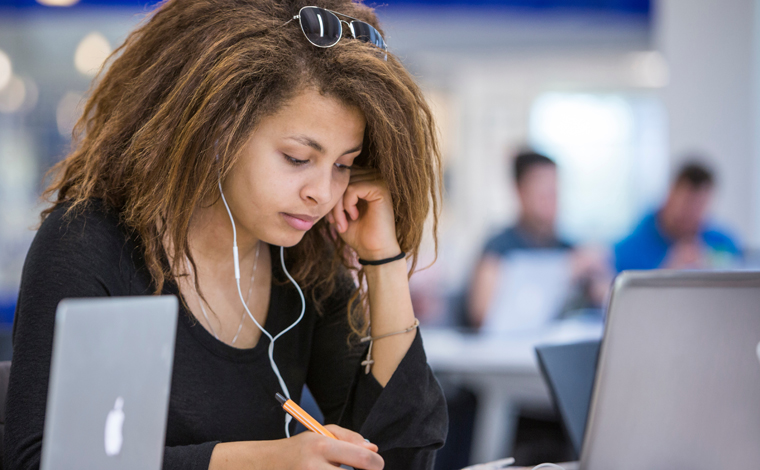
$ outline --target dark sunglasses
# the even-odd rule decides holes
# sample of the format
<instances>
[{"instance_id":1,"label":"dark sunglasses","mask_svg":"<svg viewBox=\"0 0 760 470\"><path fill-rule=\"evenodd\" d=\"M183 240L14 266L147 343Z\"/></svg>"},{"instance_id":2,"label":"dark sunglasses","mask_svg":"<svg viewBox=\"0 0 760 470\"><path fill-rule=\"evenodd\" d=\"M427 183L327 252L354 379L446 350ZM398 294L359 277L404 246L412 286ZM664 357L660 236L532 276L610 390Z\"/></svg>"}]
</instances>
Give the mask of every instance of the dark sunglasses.
<instances>
[{"instance_id":1,"label":"dark sunglasses","mask_svg":"<svg viewBox=\"0 0 760 470\"><path fill-rule=\"evenodd\" d=\"M353 38L373 45L386 52L387 46L380 33L372 25L343 14L313 6L307 6L300 9L299 13L286 23L298 19L302 30L308 41L318 47L326 48L331 47L338 43L342 36L342 23L347 24ZM348 18L352 21L341 20L337 15Z\"/></svg>"}]
</instances>

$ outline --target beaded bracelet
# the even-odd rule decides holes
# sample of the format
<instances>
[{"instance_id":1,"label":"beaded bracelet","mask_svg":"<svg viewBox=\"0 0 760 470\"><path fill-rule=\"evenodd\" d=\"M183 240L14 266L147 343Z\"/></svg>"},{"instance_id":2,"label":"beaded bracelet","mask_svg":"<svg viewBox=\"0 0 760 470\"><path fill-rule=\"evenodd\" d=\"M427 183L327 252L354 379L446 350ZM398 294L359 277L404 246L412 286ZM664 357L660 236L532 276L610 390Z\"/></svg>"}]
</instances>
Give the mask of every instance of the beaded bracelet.
<instances>
[{"instance_id":1,"label":"beaded bracelet","mask_svg":"<svg viewBox=\"0 0 760 470\"><path fill-rule=\"evenodd\" d=\"M366 260L359 258L358 261L361 265L365 266L369 265L370 266L376 266L386 264L395 261L403 259L406 255L406 253L402 251L399 255L389 258L378 260Z\"/></svg>"},{"instance_id":2,"label":"beaded bracelet","mask_svg":"<svg viewBox=\"0 0 760 470\"><path fill-rule=\"evenodd\" d=\"M365 367L365 374L369 374L371 367L374 363L374 361L371 356L373 344L375 340L377 340L396 335L403 334L410 332L419 327L420 322L416 317L413 325L403 330L398 331L385 334L379 336L373 337L369 335L360 339L360 343L370 342L368 350L366 359L360 363Z\"/></svg>"}]
</instances>

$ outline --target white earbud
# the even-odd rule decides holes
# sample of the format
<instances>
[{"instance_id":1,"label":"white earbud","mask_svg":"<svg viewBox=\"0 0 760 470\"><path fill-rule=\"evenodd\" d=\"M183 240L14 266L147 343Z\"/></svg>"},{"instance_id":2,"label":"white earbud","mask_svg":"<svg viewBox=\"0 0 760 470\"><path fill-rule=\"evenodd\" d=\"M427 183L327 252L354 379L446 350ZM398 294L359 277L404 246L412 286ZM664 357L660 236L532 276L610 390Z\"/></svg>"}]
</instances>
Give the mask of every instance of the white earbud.
<instances>
[{"instance_id":1,"label":"white earbud","mask_svg":"<svg viewBox=\"0 0 760 470\"><path fill-rule=\"evenodd\" d=\"M305 297L300 287L287 270L284 259L284 247L280 246L280 255L281 265L283 270L290 281L294 285L300 296L302 308L299 316L297 320L274 337L267 331L262 326L251 313L243 297L240 282L240 274L239 257L235 223L222 189L221 181L219 179L218 184L221 196L231 222L233 231L233 252L235 276L239 297L244 308L251 319L259 329L270 341L268 352L271 367L277 378L284 395L289 399L291 398L288 388L274 360L273 354L275 341L296 326L302 319L305 313ZM289 427L292 417L287 413L285 413L285 432L287 437L290 437Z\"/></svg>"}]
</instances>

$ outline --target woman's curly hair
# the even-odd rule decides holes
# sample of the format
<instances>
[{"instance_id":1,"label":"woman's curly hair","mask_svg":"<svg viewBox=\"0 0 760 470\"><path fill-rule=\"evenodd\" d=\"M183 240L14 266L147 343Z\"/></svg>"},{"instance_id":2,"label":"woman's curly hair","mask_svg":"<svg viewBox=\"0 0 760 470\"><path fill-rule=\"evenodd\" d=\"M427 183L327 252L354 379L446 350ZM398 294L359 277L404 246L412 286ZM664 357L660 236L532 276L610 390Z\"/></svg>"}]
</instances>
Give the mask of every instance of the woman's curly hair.
<instances>
[{"instance_id":1,"label":"woman's curly hair","mask_svg":"<svg viewBox=\"0 0 760 470\"><path fill-rule=\"evenodd\" d=\"M275 112L307 86L361 110L366 120L364 149L354 164L377 170L390 189L395 211L397 236L402 250L409 254L414 272L425 220L432 210L434 235L437 228L441 186L440 157L433 116L418 86L396 57L362 41L344 39L326 50L309 44L296 21L287 22L306 4L300 1L256 0L169 0L161 4L141 26L114 52L93 88L75 128L71 153L51 170L55 178L44 194L55 204L41 214L43 219L55 208L66 203L70 212L85 207L92 198L100 199L119 213L123 223L139 236L156 294L182 273L164 261L190 255L187 230L195 209L219 198L218 177L224 178L235 164L239 152L261 118ZM293 278L306 288L317 306L337 289L342 265L355 270L361 285L365 278L362 270L355 267L349 250L321 219L287 255ZM380 28L372 9L349 0L319 0L318 6L358 18ZM350 302L349 317L355 333L365 329L363 302ZM354 296L367 294L356 288Z\"/></svg>"}]
</instances>

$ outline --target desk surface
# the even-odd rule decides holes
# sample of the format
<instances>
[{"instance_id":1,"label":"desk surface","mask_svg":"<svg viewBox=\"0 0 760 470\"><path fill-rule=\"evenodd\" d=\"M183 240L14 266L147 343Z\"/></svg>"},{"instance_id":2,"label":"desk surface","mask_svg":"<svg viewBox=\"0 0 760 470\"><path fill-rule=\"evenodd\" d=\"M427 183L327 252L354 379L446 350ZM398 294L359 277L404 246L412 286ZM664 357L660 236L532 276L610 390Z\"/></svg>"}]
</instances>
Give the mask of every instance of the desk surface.
<instances>
[{"instance_id":1,"label":"desk surface","mask_svg":"<svg viewBox=\"0 0 760 470\"><path fill-rule=\"evenodd\" d=\"M601 338L603 327L599 321L577 320L565 320L551 324L539 329L500 334L481 334L465 333L450 329L423 329L423 337L428 361L435 372L458 372L492 374L521 372L539 373L535 350L536 345L567 343Z\"/></svg>"},{"instance_id":2,"label":"desk surface","mask_svg":"<svg viewBox=\"0 0 760 470\"><path fill-rule=\"evenodd\" d=\"M443 329L423 329L422 334L429 364L440 380L456 385L464 386L476 393L478 401L474 426L472 462L494 461L510 454L519 408L529 407L548 410L552 408L551 397L540 371L535 351L536 345L567 343L601 338L603 330L602 322L577 319L557 322L536 330L516 332L507 334L475 334Z\"/></svg>"}]
</instances>

